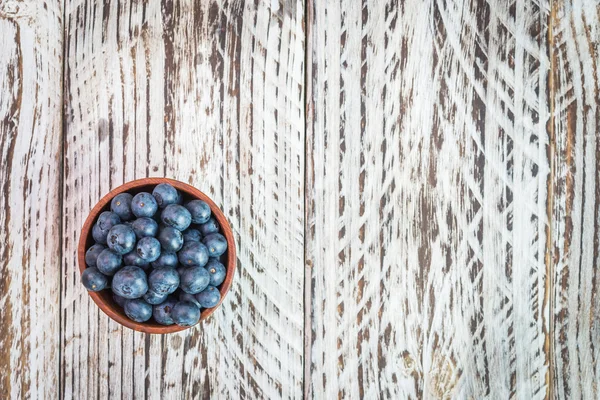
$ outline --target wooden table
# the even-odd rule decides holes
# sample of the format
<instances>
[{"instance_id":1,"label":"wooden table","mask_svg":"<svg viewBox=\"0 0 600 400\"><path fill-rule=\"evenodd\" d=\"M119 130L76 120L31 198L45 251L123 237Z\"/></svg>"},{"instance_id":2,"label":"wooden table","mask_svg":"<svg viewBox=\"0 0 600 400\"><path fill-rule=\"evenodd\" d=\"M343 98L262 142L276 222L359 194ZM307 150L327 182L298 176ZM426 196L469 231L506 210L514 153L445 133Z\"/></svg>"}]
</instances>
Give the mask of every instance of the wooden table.
<instances>
[{"instance_id":1,"label":"wooden table","mask_svg":"<svg viewBox=\"0 0 600 400\"><path fill-rule=\"evenodd\" d=\"M0 398L234 398L357 398L592 399L600 397L600 115L600 5L590 0L482 1L360 1L290 0L256 1L172 0L152 1L0 0ZM101 196L124 182L145 176L167 176L190 183L210 195L224 209L236 236L240 258L233 288L220 310L206 323L183 333L164 336L144 335L119 326L99 311L78 281L76 246L84 219Z\"/></svg>"}]
</instances>

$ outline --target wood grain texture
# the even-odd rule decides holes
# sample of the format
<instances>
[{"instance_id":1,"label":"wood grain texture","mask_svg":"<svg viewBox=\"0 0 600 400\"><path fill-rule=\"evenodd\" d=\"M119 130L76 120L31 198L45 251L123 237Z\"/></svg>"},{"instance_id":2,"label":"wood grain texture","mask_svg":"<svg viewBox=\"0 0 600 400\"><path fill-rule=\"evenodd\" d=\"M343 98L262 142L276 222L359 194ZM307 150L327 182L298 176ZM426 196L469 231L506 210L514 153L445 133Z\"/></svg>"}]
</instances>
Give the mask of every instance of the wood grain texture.
<instances>
[{"instance_id":1,"label":"wood grain texture","mask_svg":"<svg viewBox=\"0 0 600 400\"><path fill-rule=\"evenodd\" d=\"M65 398L297 398L302 396L303 331L303 230L304 58L303 5L300 1L268 2L214 1L98 2L71 0L66 4L65 137L64 238L62 313L64 330L61 393ZM188 331L166 336L145 335L120 327L99 312L79 283L75 257L79 231L88 212L102 195L123 182L146 176L167 176L189 183L211 196L228 217L238 244L238 267L232 289L220 309L204 324Z\"/></svg>"},{"instance_id":2,"label":"wood grain texture","mask_svg":"<svg viewBox=\"0 0 600 400\"><path fill-rule=\"evenodd\" d=\"M545 261L547 218L547 184L550 172L549 145L546 124L549 119L546 86L550 62L547 48L549 4L542 2L467 1L463 2L331 2L309 1L308 130L306 242L312 320L307 342L311 364L305 388L307 398L519 398L538 399L549 397L549 362L548 279Z\"/></svg>"},{"instance_id":3,"label":"wood grain texture","mask_svg":"<svg viewBox=\"0 0 600 400\"><path fill-rule=\"evenodd\" d=\"M600 305L598 268L600 264L600 93L599 88L600 6L593 0L542 0L505 2L490 0L441 1L259 0L162 1L77 0L41 2L0 0L0 393L10 398L487 398L600 398ZM233 286L222 307L205 323L191 330L166 336L149 335L125 329L101 313L80 285L75 252L85 217L102 195L126 181L149 176L166 176L187 182L211 196L229 218L238 246L238 267Z\"/></svg>"},{"instance_id":4,"label":"wood grain texture","mask_svg":"<svg viewBox=\"0 0 600 400\"><path fill-rule=\"evenodd\" d=\"M600 264L600 142L600 74L598 68L600 53L600 5L594 1L555 1L553 12L553 123L554 135L556 139L553 212L554 218L553 228L554 300L552 311L553 323L554 398L560 399L577 398L600 398L600 362L600 275L598 271Z\"/></svg>"},{"instance_id":5,"label":"wood grain texture","mask_svg":"<svg viewBox=\"0 0 600 400\"><path fill-rule=\"evenodd\" d=\"M0 1L0 281L0 398L56 398L58 394L59 366L59 296L61 243L60 224L62 127L61 121L62 83L62 1L44 1Z\"/></svg>"}]
</instances>

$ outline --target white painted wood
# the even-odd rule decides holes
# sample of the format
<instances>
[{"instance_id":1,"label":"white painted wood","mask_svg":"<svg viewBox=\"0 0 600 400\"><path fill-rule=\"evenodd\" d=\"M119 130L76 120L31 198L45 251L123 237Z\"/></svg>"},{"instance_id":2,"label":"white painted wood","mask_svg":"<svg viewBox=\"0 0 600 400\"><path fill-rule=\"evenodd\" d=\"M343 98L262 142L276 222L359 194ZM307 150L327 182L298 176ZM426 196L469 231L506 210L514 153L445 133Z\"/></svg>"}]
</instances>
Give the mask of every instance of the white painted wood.
<instances>
[{"instance_id":1,"label":"white painted wood","mask_svg":"<svg viewBox=\"0 0 600 400\"><path fill-rule=\"evenodd\" d=\"M60 1L37 2L33 1L1 1L0 6L0 284L0 393L2 398L56 398L58 394L59 368L59 300L61 239L60 230L61 171L62 31L62 6Z\"/></svg>"},{"instance_id":2,"label":"white painted wood","mask_svg":"<svg viewBox=\"0 0 600 400\"><path fill-rule=\"evenodd\" d=\"M546 207L549 175L546 82L550 65L546 45L549 4L488 2L351 2L309 2L309 92L307 182L307 260L311 277L310 375L306 384L307 398L546 398L549 392L547 343L549 332L545 254L548 221Z\"/></svg>"},{"instance_id":3,"label":"white painted wood","mask_svg":"<svg viewBox=\"0 0 600 400\"><path fill-rule=\"evenodd\" d=\"M553 215L553 241L552 256L554 261L552 318L554 323L553 332L554 398L560 399L581 398L599 398L600 362L600 275L598 271L600 264L600 174L600 106L598 61L600 54L600 5L593 1L557 1L554 7L552 44L554 49L553 70L553 126L556 145L554 149L555 159Z\"/></svg>"},{"instance_id":4,"label":"white painted wood","mask_svg":"<svg viewBox=\"0 0 600 400\"><path fill-rule=\"evenodd\" d=\"M600 232L598 44L600 40L600 7L592 0L515 2L483 1L417 2L311 2L293 1L248 2L108 1L71 0L66 3L64 27L62 3L0 2L0 250L0 390L12 398L300 398L597 398L600 372L598 275ZM232 224L238 244L238 274L227 301L208 322L187 332L163 337L135 333L116 324L98 310L80 285L75 256L79 232L90 209L103 194L124 182L147 176L169 176L198 186L220 204ZM308 83L305 128L304 80ZM305 41L308 66L304 77Z\"/></svg>"},{"instance_id":5,"label":"white painted wood","mask_svg":"<svg viewBox=\"0 0 600 400\"><path fill-rule=\"evenodd\" d=\"M303 333L304 123L303 70L304 58L303 3L267 4L163 1L159 2L111 2L69 1L66 8L66 103L64 236L75 238L65 248L65 282L62 294L64 327L63 392L66 398L146 397L151 398L300 398L302 394ZM146 176L168 176L192 184L212 197L228 217L238 242L238 272L226 302L207 322L189 331L163 337L139 334L120 327L98 311L79 283L75 260L76 240L87 213L102 194L124 182Z\"/></svg>"}]
</instances>

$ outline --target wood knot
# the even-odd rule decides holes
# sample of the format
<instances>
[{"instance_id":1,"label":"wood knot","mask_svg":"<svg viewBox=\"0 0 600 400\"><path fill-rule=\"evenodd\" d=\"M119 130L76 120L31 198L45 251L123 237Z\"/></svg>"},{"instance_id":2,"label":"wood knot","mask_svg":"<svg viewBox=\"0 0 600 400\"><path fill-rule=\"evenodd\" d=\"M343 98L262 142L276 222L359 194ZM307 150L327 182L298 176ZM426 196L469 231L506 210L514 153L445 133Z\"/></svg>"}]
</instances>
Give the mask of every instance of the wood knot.
<instances>
[{"instance_id":1,"label":"wood knot","mask_svg":"<svg viewBox=\"0 0 600 400\"><path fill-rule=\"evenodd\" d=\"M16 1L8 1L0 2L0 18L9 19L15 19L19 18L30 17L35 14L35 9L32 8L35 7L28 4Z\"/></svg>"},{"instance_id":2,"label":"wood knot","mask_svg":"<svg viewBox=\"0 0 600 400\"><path fill-rule=\"evenodd\" d=\"M415 362L414 360L408 352L404 352L403 357L404 366L406 374L407 375L411 375L415 368Z\"/></svg>"}]
</instances>

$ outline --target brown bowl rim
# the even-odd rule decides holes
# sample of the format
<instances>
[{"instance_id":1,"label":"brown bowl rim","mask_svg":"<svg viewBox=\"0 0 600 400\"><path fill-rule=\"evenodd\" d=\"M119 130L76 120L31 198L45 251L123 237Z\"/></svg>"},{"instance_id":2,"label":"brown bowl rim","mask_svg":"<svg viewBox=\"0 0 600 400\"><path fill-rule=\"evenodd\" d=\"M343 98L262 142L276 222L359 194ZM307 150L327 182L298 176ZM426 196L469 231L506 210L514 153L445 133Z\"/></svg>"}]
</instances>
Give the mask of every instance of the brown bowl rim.
<instances>
[{"instance_id":1,"label":"brown bowl rim","mask_svg":"<svg viewBox=\"0 0 600 400\"><path fill-rule=\"evenodd\" d=\"M102 198L91 210L83 226L78 246L78 262L81 275L87 267L85 262L86 242L91 236L91 232L94 221L107 204L118 194L144 186L168 183L190 196L204 201L210 206L211 212L222 228L222 233L226 238L228 246L227 254L226 277L220 288L221 300L216 306L209 309L204 309L201 314L200 322L206 320L222 303L231 286L235 272L237 261L235 243L230 225L220 208L203 192L188 184L173 179L160 177L153 177L134 180L121 185L112 190ZM189 328L176 325L165 326L154 324L139 323L129 319L124 313L120 313L104 301L98 292L91 292L86 290L98 307L113 320L122 325L139 332L154 334L163 334L179 332Z\"/></svg>"}]
</instances>

